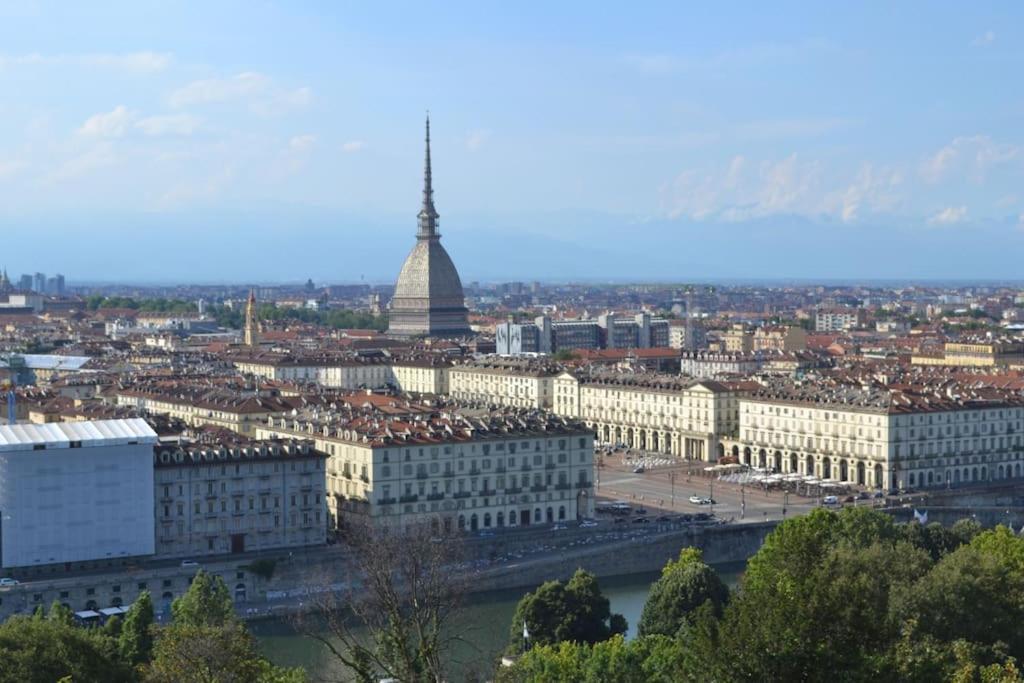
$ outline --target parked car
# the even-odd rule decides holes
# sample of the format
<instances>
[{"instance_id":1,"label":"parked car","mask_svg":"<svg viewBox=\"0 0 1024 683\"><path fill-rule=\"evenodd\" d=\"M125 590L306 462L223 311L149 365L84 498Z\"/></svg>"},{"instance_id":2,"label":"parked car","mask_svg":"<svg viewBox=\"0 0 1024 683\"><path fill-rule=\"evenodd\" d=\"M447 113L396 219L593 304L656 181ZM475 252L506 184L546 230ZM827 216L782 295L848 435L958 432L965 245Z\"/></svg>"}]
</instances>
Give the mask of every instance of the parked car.
<instances>
[{"instance_id":1,"label":"parked car","mask_svg":"<svg viewBox=\"0 0 1024 683\"><path fill-rule=\"evenodd\" d=\"M704 498L700 496L696 495L691 495L688 499L690 503L698 505L702 505Z\"/></svg>"},{"instance_id":2,"label":"parked car","mask_svg":"<svg viewBox=\"0 0 1024 683\"><path fill-rule=\"evenodd\" d=\"M599 526L598 522L594 520L582 520L579 524L579 528L591 528Z\"/></svg>"},{"instance_id":3,"label":"parked car","mask_svg":"<svg viewBox=\"0 0 1024 683\"><path fill-rule=\"evenodd\" d=\"M862 491L857 494L857 499L861 500L865 500L870 498L869 494L866 491Z\"/></svg>"},{"instance_id":4,"label":"parked car","mask_svg":"<svg viewBox=\"0 0 1024 683\"><path fill-rule=\"evenodd\" d=\"M618 518L614 519L614 523L617 524L625 523L626 520L622 517L616 517Z\"/></svg>"},{"instance_id":5,"label":"parked car","mask_svg":"<svg viewBox=\"0 0 1024 683\"><path fill-rule=\"evenodd\" d=\"M849 495L844 498L844 502L847 503L852 503L856 501L856 497L852 495Z\"/></svg>"},{"instance_id":6,"label":"parked car","mask_svg":"<svg viewBox=\"0 0 1024 683\"><path fill-rule=\"evenodd\" d=\"M0 587L6 587L15 586L19 584L18 580L8 577L0 578Z\"/></svg>"},{"instance_id":7,"label":"parked car","mask_svg":"<svg viewBox=\"0 0 1024 683\"><path fill-rule=\"evenodd\" d=\"M880 499L885 497L885 493L881 490L877 490L871 495L875 499Z\"/></svg>"},{"instance_id":8,"label":"parked car","mask_svg":"<svg viewBox=\"0 0 1024 683\"><path fill-rule=\"evenodd\" d=\"M839 500L837 496L833 495L828 495L823 497L822 502L823 505L828 507L835 506L839 506Z\"/></svg>"},{"instance_id":9,"label":"parked car","mask_svg":"<svg viewBox=\"0 0 1024 683\"><path fill-rule=\"evenodd\" d=\"M633 473L636 474L641 474L645 472L645 468L642 466L638 466L633 469Z\"/></svg>"},{"instance_id":10,"label":"parked car","mask_svg":"<svg viewBox=\"0 0 1024 683\"><path fill-rule=\"evenodd\" d=\"M649 523L649 519L646 517L638 517L633 519L633 523Z\"/></svg>"},{"instance_id":11,"label":"parked car","mask_svg":"<svg viewBox=\"0 0 1024 683\"><path fill-rule=\"evenodd\" d=\"M640 507L635 510L635 514L640 515L647 515L648 511L644 508Z\"/></svg>"},{"instance_id":12,"label":"parked car","mask_svg":"<svg viewBox=\"0 0 1024 683\"><path fill-rule=\"evenodd\" d=\"M186 559L181 561L180 566L183 568L190 568L199 567L199 563L194 560Z\"/></svg>"},{"instance_id":13,"label":"parked car","mask_svg":"<svg viewBox=\"0 0 1024 683\"><path fill-rule=\"evenodd\" d=\"M557 531L566 530L567 526L563 523L557 523L552 526L551 530L553 531Z\"/></svg>"}]
</instances>

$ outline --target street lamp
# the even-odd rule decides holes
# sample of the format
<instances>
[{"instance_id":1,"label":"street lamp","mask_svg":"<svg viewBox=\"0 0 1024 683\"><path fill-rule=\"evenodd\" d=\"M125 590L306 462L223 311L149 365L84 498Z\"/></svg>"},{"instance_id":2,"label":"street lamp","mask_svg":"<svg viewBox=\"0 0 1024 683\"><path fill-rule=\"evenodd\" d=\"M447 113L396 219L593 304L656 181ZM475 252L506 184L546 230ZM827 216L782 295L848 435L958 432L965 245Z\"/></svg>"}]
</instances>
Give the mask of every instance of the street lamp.
<instances>
[{"instance_id":1,"label":"street lamp","mask_svg":"<svg viewBox=\"0 0 1024 683\"><path fill-rule=\"evenodd\" d=\"M788 500L789 492L787 491L788 492L784 492L784 499L782 513L784 519L785 517L787 512Z\"/></svg>"},{"instance_id":2,"label":"street lamp","mask_svg":"<svg viewBox=\"0 0 1024 683\"><path fill-rule=\"evenodd\" d=\"M746 508L745 499L745 489L743 484L741 482L741 519L745 519L745 506Z\"/></svg>"},{"instance_id":3,"label":"street lamp","mask_svg":"<svg viewBox=\"0 0 1024 683\"><path fill-rule=\"evenodd\" d=\"M675 495L674 488L675 484L676 472L671 470L670 474L671 492L671 506L674 511L675 504Z\"/></svg>"}]
</instances>

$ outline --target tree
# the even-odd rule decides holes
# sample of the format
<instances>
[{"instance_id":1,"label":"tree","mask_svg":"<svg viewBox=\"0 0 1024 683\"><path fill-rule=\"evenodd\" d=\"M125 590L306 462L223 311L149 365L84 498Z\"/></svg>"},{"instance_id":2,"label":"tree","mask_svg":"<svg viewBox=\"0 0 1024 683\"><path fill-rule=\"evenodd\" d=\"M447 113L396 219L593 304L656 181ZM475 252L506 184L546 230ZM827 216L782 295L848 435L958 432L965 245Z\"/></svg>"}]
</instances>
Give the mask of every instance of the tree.
<instances>
[{"instance_id":1,"label":"tree","mask_svg":"<svg viewBox=\"0 0 1024 683\"><path fill-rule=\"evenodd\" d=\"M119 638L119 651L123 660L134 667L149 661L151 655L153 643L152 627L154 620L154 611L149 591L142 591L126 614Z\"/></svg>"},{"instance_id":2,"label":"tree","mask_svg":"<svg viewBox=\"0 0 1024 683\"><path fill-rule=\"evenodd\" d=\"M681 551L678 560L669 561L663 569L661 577L652 585L650 593L645 603L637 631L641 635L660 634L673 637L683 625L689 624L689 617L695 610L706 602L710 603L716 615L720 615L722 608L728 599L728 589L713 568L703 562L701 551L695 548L686 548Z\"/></svg>"},{"instance_id":3,"label":"tree","mask_svg":"<svg viewBox=\"0 0 1024 683\"><path fill-rule=\"evenodd\" d=\"M51 683L68 676L72 681L108 681L112 683L131 681L130 670L120 662L112 641L97 630L79 628L59 618L52 619L15 616L0 625L0 683Z\"/></svg>"},{"instance_id":4,"label":"tree","mask_svg":"<svg viewBox=\"0 0 1024 683\"><path fill-rule=\"evenodd\" d=\"M601 593L596 577L591 573L579 568L568 582L548 581L521 599L517 605L511 628L509 650L515 652L523 646L549 645L565 641L592 644L625 632L628 626L621 615L611 613L608 599ZM529 635L529 642L524 644L523 633L524 623Z\"/></svg>"},{"instance_id":5,"label":"tree","mask_svg":"<svg viewBox=\"0 0 1024 683\"><path fill-rule=\"evenodd\" d=\"M218 625L183 622L176 622L160 630L153 649L153 660L145 670L143 678L147 682L162 683L301 683L307 679L301 669L285 669L274 666L257 652L254 641L242 624L237 622Z\"/></svg>"},{"instance_id":6,"label":"tree","mask_svg":"<svg viewBox=\"0 0 1024 683\"><path fill-rule=\"evenodd\" d=\"M69 626L74 626L74 615L70 608L63 604L59 600L55 599L51 605L47 618L52 621L56 621Z\"/></svg>"},{"instance_id":7,"label":"tree","mask_svg":"<svg viewBox=\"0 0 1024 683\"><path fill-rule=\"evenodd\" d=\"M901 540L890 518L883 513L860 509L835 513L819 510L800 518L787 520L769 535L761 549L750 559L741 589L727 607L718 631L729 636L717 638L718 649L710 654L725 680L830 680L837 670L854 679L884 676L887 664L882 654L899 635L899 624L889 616L892 590L911 583L927 572L932 559L923 551Z\"/></svg>"},{"instance_id":8,"label":"tree","mask_svg":"<svg viewBox=\"0 0 1024 683\"><path fill-rule=\"evenodd\" d=\"M310 581L324 588L313 592L312 610L296 618L295 625L298 631L321 643L329 653L361 681L373 681L388 677L403 681L442 681L447 679L446 669L452 644L459 639L459 618L464 592L462 580L451 568L461 557L461 546L455 537L446 537L438 543L428 526L389 527L366 522L353 524L346 529L344 539L351 547L353 562L347 587L341 590L331 587L326 579Z\"/></svg>"},{"instance_id":9,"label":"tree","mask_svg":"<svg viewBox=\"0 0 1024 683\"><path fill-rule=\"evenodd\" d=\"M221 626L233 623L236 619L234 605L227 587L222 579L203 570L199 570L194 577L188 590L172 603L172 615L175 623L208 626Z\"/></svg>"},{"instance_id":10,"label":"tree","mask_svg":"<svg viewBox=\"0 0 1024 683\"><path fill-rule=\"evenodd\" d=\"M662 636L647 636L628 642L620 634L593 645L567 641L556 644L533 647L516 660L513 666L500 668L496 673L495 679L499 683L603 683L609 681L620 683L672 683L686 679L682 665L682 650L677 640Z\"/></svg>"}]
</instances>

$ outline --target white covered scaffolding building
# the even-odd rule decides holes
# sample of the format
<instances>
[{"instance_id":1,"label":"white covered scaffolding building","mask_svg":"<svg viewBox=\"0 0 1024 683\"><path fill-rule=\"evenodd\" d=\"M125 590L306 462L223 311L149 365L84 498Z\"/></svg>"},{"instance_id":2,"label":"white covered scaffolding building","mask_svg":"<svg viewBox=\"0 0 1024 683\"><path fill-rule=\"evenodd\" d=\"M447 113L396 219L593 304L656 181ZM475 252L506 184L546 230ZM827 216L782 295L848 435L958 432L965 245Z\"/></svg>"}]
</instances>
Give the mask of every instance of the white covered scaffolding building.
<instances>
[{"instance_id":1,"label":"white covered scaffolding building","mask_svg":"<svg viewBox=\"0 0 1024 683\"><path fill-rule=\"evenodd\" d=\"M0 568L20 568L110 560L154 554L154 526L152 450L158 436L143 419L131 419L0 426Z\"/></svg>"}]
</instances>

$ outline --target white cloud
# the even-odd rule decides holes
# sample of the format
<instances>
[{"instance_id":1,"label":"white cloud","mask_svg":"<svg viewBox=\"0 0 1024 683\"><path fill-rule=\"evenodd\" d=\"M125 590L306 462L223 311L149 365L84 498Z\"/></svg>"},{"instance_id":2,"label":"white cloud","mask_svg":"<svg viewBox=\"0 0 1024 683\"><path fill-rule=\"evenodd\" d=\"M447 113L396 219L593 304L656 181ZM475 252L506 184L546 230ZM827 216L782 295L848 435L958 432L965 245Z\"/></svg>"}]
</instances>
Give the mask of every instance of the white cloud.
<instances>
[{"instance_id":1,"label":"white cloud","mask_svg":"<svg viewBox=\"0 0 1024 683\"><path fill-rule=\"evenodd\" d=\"M475 151L481 148L486 141L490 138L491 133L489 130L481 129L477 129L469 132L466 137L466 146L471 151Z\"/></svg>"},{"instance_id":2,"label":"white cloud","mask_svg":"<svg viewBox=\"0 0 1024 683\"><path fill-rule=\"evenodd\" d=\"M95 114L85 121L78 131L82 136L105 138L114 138L123 136L130 125L136 118L136 114L129 110L123 105L118 105L114 110L104 113Z\"/></svg>"},{"instance_id":3,"label":"white cloud","mask_svg":"<svg viewBox=\"0 0 1024 683\"><path fill-rule=\"evenodd\" d=\"M929 218L927 222L930 225L950 225L963 222L967 217L967 206L952 207L952 206L941 210Z\"/></svg>"},{"instance_id":4,"label":"white cloud","mask_svg":"<svg viewBox=\"0 0 1024 683\"><path fill-rule=\"evenodd\" d=\"M895 190L903 183L903 175L899 171L888 168L875 168L871 163L864 163L853 182L842 192L838 201L840 218L845 222L854 222L864 209L875 211L892 209L899 200Z\"/></svg>"},{"instance_id":5,"label":"white cloud","mask_svg":"<svg viewBox=\"0 0 1024 683\"><path fill-rule=\"evenodd\" d=\"M975 38L971 44L977 47L985 47L994 43L996 39L996 35L994 31L990 29Z\"/></svg>"},{"instance_id":6,"label":"white cloud","mask_svg":"<svg viewBox=\"0 0 1024 683\"><path fill-rule=\"evenodd\" d=\"M62 163L49 180L53 182L75 179L99 169L110 166L117 162L117 158L109 142L101 142L83 153L69 159Z\"/></svg>"},{"instance_id":7,"label":"white cloud","mask_svg":"<svg viewBox=\"0 0 1024 683\"><path fill-rule=\"evenodd\" d=\"M253 112L263 115L273 115L308 106L312 99L312 91L307 87L292 89L282 88L266 75L254 72L243 72L232 77L207 79L194 81L172 92L169 99L171 105L178 108L189 106L222 103L237 101L246 103Z\"/></svg>"},{"instance_id":8,"label":"white cloud","mask_svg":"<svg viewBox=\"0 0 1024 683\"><path fill-rule=\"evenodd\" d=\"M992 167L1018 158L1021 154L1022 148L1018 146L995 143L988 135L959 136L921 163L920 173L927 182L937 183L956 173L966 173L969 178L975 182L983 182L986 174Z\"/></svg>"},{"instance_id":9,"label":"white cloud","mask_svg":"<svg viewBox=\"0 0 1024 683\"><path fill-rule=\"evenodd\" d=\"M144 51L142 52L116 54L104 53L65 54L45 55L37 53L10 56L0 55L0 68L8 66L27 66L36 65L89 67L116 69L144 73L164 70L172 61L171 54Z\"/></svg>"},{"instance_id":10,"label":"white cloud","mask_svg":"<svg viewBox=\"0 0 1024 683\"><path fill-rule=\"evenodd\" d=\"M821 168L818 162L801 160L796 153L777 161L751 162L742 156L735 156L723 170L710 172L687 170L677 176L671 184L663 189L667 211L671 217L689 217L697 220L718 219L736 221L782 213L818 213L822 212L821 191Z\"/></svg>"},{"instance_id":11,"label":"white cloud","mask_svg":"<svg viewBox=\"0 0 1024 683\"><path fill-rule=\"evenodd\" d=\"M301 135L292 137L289 142L289 149L294 152L299 153L304 153L310 151L316 142L316 137L310 134Z\"/></svg>"},{"instance_id":12,"label":"white cloud","mask_svg":"<svg viewBox=\"0 0 1024 683\"><path fill-rule=\"evenodd\" d=\"M0 179L4 179L12 176L19 170L25 166L23 162L14 160L6 161L0 160Z\"/></svg>"},{"instance_id":13,"label":"white cloud","mask_svg":"<svg viewBox=\"0 0 1024 683\"><path fill-rule=\"evenodd\" d=\"M342 151L346 153L354 153L363 150L366 146L366 142L362 140L354 140L346 142L342 145Z\"/></svg>"},{"instance_id":14,"label":"white cloud","mask_svg":"<svg viewBox=\"0 0 1024 683\"><path fill-rule=\"evenodd\" d=\"M143 118L135 122L135 127L140 130L146 135L153 136L166 136L170 135L185 136L193 134L198 128L201 122L199 118L188 114L171 114L167 115L156 115Z\"/></svg>"}]
</instances>

